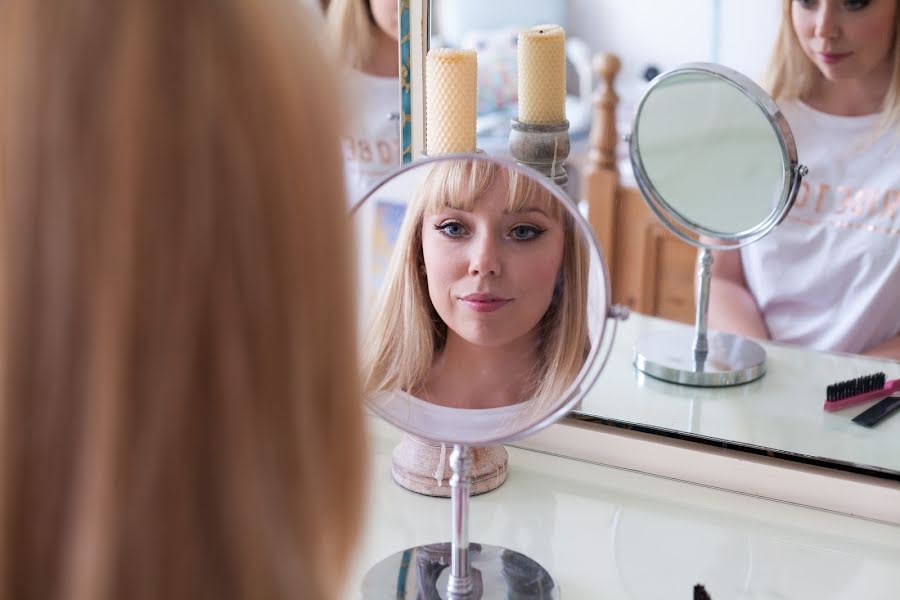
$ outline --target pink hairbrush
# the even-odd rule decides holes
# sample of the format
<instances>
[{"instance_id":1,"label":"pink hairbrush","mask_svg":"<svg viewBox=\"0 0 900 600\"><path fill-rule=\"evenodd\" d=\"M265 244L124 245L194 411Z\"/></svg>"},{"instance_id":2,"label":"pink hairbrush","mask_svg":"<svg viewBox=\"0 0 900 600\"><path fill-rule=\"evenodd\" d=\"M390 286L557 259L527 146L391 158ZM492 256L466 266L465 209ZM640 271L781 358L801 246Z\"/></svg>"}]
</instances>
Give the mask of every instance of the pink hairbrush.
<instances>
[{"instance_id":1,"label":"pink hairbrush","mask_svg":"<svg viewBox=\"0 0 900 600\"><path fill-rule=\"evenodd\" d=\"M900 379L886 381L886 373L881 372L830 385L826 388L826 400L824 404L824 410L831 412L869 401L882 399L900 391Z\"/></svg>"}]
</instances>

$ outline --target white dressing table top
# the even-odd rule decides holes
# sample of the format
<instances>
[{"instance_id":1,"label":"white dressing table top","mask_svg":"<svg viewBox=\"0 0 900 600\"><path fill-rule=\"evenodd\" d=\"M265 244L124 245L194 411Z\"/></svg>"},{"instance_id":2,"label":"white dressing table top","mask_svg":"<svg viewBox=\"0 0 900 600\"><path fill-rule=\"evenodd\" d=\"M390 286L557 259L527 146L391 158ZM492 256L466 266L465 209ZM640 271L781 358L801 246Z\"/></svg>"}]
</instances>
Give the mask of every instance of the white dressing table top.
<instances>
[{"instance_id":1,"label":"white dressing table top","mask_svg":"<svg viewBox=\"0 0 900 600\"><path fill-rule=\"evenodd\" d=\"M691 598L693 584L703 582L713 599L839 599L896 600L900 595L900 528L844 516L515 448L509 448L509 479L499 489L471 500L470 538L475 542L493 544L519 551L540 562L558 582L562 599L626 599ZM450 500L421 496L395 485L390 476L391 452L401 434L373 416L369 420L372 465L366 527L346 596L355 599L361 577L373 564L409 546L450 540Z\"/></svg>"},{"instance_id":2,"label":"white dressing table top","mask_svg":"<svg viewBox=\"0 0 900 600\"><path fill-rule=\"evenodd\" d=\"M900 377L900 362L881 360L852 355L826 353L768 342L761 342L767 353L767 373L759 380L743 385L721 388L702 388L676 385L645 376L632 366L634 343L643 335L675 328L692 329L692 326L633 313L627 322L621 323L608 364L581 403L580 412L606 418L811 457L828 459L900 473L900 413L870 429L852 423L851 419L874 403L870 402L833 413L822 409L827 385L880 371L886 372L888 380Z\"/></svg>"}]
</instances>

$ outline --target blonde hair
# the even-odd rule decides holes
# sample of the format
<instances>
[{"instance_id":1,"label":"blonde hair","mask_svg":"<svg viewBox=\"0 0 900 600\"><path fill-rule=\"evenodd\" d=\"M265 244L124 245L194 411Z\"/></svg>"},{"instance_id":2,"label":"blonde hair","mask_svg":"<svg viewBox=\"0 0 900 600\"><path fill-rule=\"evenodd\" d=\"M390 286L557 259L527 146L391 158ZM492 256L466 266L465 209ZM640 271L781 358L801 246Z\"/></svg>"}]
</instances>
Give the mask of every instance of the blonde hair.
<instances>
[{"instance_id":1,"label":"blonde hair","mask_svg":"<svg viewBox=\"0 0 900 600\"><path fill-rule=\"evenodd\" d=\"M446 206L471 211L474 204L500 176L507 179L507 208L513 213L540 202L547 207L551 216L564 226L565 238L561 270L551 305L539 323L540 361L533 375L534 404L539 407L558 400L580 372L589 348L587 312L588 301L589 247L575 220L556 198L530 177L486 159L459 159L436 163L416 193L406 212L391 261L373 310L374 320L364 339L362 364L364 394L373 394L380 391L401 390L412 393L423 384L434 360L446 343L447 329L431 302L423 270L422 227L425 215L434 214Z\"/></svg>"},{"instance_id":2,"label":"blonde hair","mask_svg":"<svg viewBox=\"0 0 900 600\"><path fill-rule=\"evenodd\" d=\"M355 69L362 69L372 54L377 25L374 20L368 0L331 0L327 10L326 16L328 36L336 49L343 57L347 64Z\"/></svg>"},{"instance_id":3,"label":"blonde hair","mask_svg":"<svg viewBox=\"0 0 900 600\"><path fill-rule=\"evenodd\" d=\"M806 56L794 31L791 8L792 0L783 0L782 9L782 17L773 52L763 79L764 86L775 100L789 99L802 99L809 94L821 75L814 63ZM895 35L892 53L892 72L890 84L882 104L882 115L879 129L884 132L900 123L900 1L898 1L895 24Z\"/></svg>"},{"instance_id":4,"label":"blonde hair","mask_svg":"<svg viewBox=\"0 0 900 600\"><path fill-rule=\"evenodd\" d=\"M336 598L362 521L364 435L358 382L346 360L355 353L352 260L343 201L337 88L304 8L292 0L84 0L57 4L39 0L7 0L0 5L0 489L0 598L22 600Z\"/></svg>"}]
</instances>

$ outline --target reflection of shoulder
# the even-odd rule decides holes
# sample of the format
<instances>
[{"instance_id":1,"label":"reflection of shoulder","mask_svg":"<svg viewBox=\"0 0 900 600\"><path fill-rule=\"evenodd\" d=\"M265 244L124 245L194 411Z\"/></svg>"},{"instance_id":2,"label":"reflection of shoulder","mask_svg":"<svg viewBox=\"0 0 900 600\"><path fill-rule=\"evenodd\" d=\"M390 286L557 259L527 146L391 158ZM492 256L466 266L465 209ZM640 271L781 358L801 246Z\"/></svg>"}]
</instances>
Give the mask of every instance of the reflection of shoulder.
<instances>
[{"instance_id":1,"label":"reflection of shoulder","mask_svg":"<svg viewBox=\"0 0 900 600\"><path fill-rule=\"evenodd\" d=\"M408 402L434 414L469 414L483 416L506 416L513 415L523 412L524 408L530 404L530 401L523 402L511 405L491 408L480 408L474 409L450 407L429 402L411 394L404 392L394 392L405 397Z\"/></svg>"}]
</instances>

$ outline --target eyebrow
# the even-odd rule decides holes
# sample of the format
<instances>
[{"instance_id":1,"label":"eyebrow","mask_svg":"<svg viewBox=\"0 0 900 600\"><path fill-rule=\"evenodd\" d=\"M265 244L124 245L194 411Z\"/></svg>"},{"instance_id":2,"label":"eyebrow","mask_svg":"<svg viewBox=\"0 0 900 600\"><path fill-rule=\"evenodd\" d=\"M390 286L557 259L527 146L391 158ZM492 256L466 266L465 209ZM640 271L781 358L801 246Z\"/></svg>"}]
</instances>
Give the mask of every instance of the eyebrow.
<instances>
[{"instance_id":1,"label":"eyebrow","mask_svg":"<svg viewBox=\"0 0 900 600\"><path fill-rule=\"evenodd\" d=\"M539 213L548 219L553 218L544 210L537 207L528 207L518 210L514 210L504 209L502 214L507 215L521 214L535 212ZM445 210L454 210L462 212L471 213L474 211L470 210L466 210L462 208L457 208L449 205L444 207Z\"/></svg>"},{"instance_id":2,"label":"eyebrow","mask_svg":"<svg viewBox=\"0 0 900 600\"><path fill-rule=\"evenodd\" d=\"M519 210L515 210L511 211L507 209L503 210L503 214L507 215L512 214L520 214L532 212L537 212L548 218L550 218L547 212L540 208L534 207L530 207Z\"/></svg>"}]
</instances>

